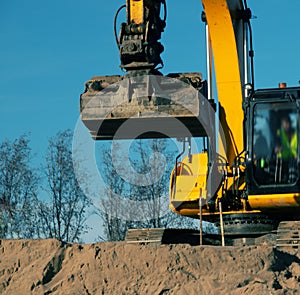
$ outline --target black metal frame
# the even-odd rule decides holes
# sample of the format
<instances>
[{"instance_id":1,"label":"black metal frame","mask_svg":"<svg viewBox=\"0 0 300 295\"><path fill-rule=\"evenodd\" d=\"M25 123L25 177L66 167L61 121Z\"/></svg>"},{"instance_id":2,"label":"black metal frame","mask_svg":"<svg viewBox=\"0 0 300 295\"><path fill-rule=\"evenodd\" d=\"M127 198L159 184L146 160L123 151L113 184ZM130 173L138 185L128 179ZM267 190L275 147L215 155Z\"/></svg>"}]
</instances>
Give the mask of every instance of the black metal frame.
<instances>
[{"instance_id":1,"label":"black metal frame","mask_svg":"<svg viewBox=\"0 0 300 295\"><path fill-rule=\"evenodd\" d=\"M298 179L294 183L288 184L258 184L254 176L254 155L253 151L254 143L254 110L257 104L272 103L294 104L297 110L298 115L297 120L300 127L300 87L295 87L289 88L268 89L255 91L248 101L246 110L245 129L247 130L246 137L246 145L247 155L246 159L247 173L247 189L248 195L250 195L292 193L300 193L300 150L299 146L300 134L298 127L298 154L297 159Z\"/></svg>"}]
</instances>

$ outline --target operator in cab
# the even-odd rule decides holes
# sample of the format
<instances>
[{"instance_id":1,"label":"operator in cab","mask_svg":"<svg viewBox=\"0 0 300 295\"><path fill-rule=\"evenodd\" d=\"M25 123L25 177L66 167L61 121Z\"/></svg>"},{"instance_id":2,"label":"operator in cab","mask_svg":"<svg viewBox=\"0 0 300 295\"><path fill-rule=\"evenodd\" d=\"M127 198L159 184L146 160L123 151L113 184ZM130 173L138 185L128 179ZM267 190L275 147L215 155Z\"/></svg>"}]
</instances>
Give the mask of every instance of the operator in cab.
<instances>
[{"instance_id":1,"label":"operator in cab","mask_svg":"<svg viewBox=\"0 0 300 295\"><path fill-rule=\"evenodd\" d=\"M284 160L291 159L296 159L297 157L297 134L293 128L292 129L292 124L291 119L289 115L285 115L281 117L281 125L280 129L277 130L277 144L275 150L275 152L279 158L286 159Z\"/></svg>"},{"instance_id":2,"label":"operator in cab","mask_svg":"<svg viewBox=\"0 0 300 295\"><path fill-rule=\"evenodd\" d=\"M281 121L280 129L277 130L277 141L275 149L276 157L276 169L275 176L276 180L275 182L291 184L295 182L298 177L297 165L298 141L297 131L293 127L292 121L290 115L285 114L281 117Z\"/></svg>"}]
</instances>

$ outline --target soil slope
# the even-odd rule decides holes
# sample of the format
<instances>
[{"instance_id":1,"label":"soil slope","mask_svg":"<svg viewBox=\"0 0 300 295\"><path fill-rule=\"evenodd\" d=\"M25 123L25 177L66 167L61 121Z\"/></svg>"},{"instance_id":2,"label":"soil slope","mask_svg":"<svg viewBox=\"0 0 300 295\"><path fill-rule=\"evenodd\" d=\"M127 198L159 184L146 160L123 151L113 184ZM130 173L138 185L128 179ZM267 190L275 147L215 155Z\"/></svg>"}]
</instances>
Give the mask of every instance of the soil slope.
<instances>
[{"instance_id":1,"label":"soil slope","mask_svg":"<svg viewBox=\"0 0 300 295\"><path fill-rule=\"evenodd\" d=\"M168 245L137 245L122 243L65 244L55 240L0 240L0 294L73 294L136 294L164 295L169 294L258 294L300 294L300 257L279 251L271 246L258 245L254 246L226 247L212 246Z\"/></svg>"}]
</instances>

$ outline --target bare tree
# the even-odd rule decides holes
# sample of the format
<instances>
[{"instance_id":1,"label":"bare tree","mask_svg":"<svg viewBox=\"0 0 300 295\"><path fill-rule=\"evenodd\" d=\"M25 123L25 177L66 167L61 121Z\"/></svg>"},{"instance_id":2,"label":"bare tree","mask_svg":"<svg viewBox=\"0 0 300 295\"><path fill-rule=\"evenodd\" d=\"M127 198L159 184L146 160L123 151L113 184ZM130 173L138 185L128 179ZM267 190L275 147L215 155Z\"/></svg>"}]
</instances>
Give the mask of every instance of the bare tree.
<instances>
[{"instance_id":1,"label":"bare tree","mask_svg":"<svg viewBox=\"0 0 300 295\"><path fill-rule=\"evenodd\" d=\"M167 225L163 217L169 213L168 206L168 192L169 176L167 171L162 171L169 162L170 154L166 153L167 146L165 140L160 140L154 139L145 141L140 140L136 141L136 145L134 149L137 154L136 158L134 162L135 170L137 170L139 177L147 178L147 185L139 185L139 180L136 181L136 185L132 187L132 194L138 199L142 200L144 207L143 212L145 221L146 219L146 227L166 227ZM162 163L162 153L166 159Z\"/></svg>"},{"instance_id":2,"label":"bare tree","mask_svg":"<svg viewBox=\"0 0 300 295\"><path fill-rule=\"evenodd\" d=\"M31 150L29 146L29 140L26 135L22 135L17 139L13 141L6 140L0 144L0 237L5 238L32 238L37 236L36 212L38 179L36 173L30 166L31 154Z\"/></svg>"},{"instance_id":3,"label":"bare tree","mask_svg":"<svg viewBox=\"0 0 300 295\"><path fill-rule=\"evenodd\" d=\"M169 146L169 141L165 139L153 140L136 140L131 150L131 164L136 173L130 175L130 169L124 166L122 155L122 148L121 144L113 146L116 150L114 152L120 155L119 159L119 163L113 163L109 145L101 145L101 156L100 167L102 175L106 183L106 188L101 199L99 215L103 218L104 231L106 240L123 240L129 228L146 228L169 227L195 227L193 221L179 216L169 210L169 179L177 152ZM126 175L132 181L128 182L120 176L120 172ZM118 164L118 172L114 165Z\"/></svg>"},{"instance_id":4,"label":"bare tree","mask_svg":"<svg viewBox=\"0 0 300 295\"><path fill-rule=\"evenodd\" d=\"M104 235L105 235L104 239L110 241L118 241L124 239L128 228L128 216L129 209L126 205L126 199L128 196L128 190L127 185L117 172L115 168L112 163L112 157L110 149L112 147L109 145L105 143L101 144L100 165L100 171L103 178L105 182L105 187L103 190L103 194L100 199L100 208L98 212L99 216L103 219ZM117 144L113 147L117 150L121 147Z\"/></svg>"},{"instance_id":5,"label":"bare tree","mask_svg":"<svg viewBox=\"0 0 300 295\"><path fill-rule=\"evenodd\" d=\"M150 140L138 140L134 149L138 156L135 162L136 169L140 175L147 177L149 185L145 186L141 186L137 185L132 188L132 192L138 199L142 198L144 206L143 210L144 218L144 227L153 228L171 228L195 228L194 221L186 217L182 217L170 211L169 206L169 189L170 175L173 168L178 151L171 147L170 143L170 139L152 139Z\"/></svg>"},{"instance_id":6,"label":"bare tree","mask_svg":"<svg viewBox=\"0 0 300 295\"><path fill-rule=\"evenodd\" d=\"M87 209L90 205L90 201L83 192L78 183L75 176L72 158L72 133L68 130L63 132L58 132L56 136L49 139L49 144L46 159L46 166L45 170L47 183L46 190L48 192L49 202L40 203L40 217L43 222L42 231L46 237L56 238L63 241L68 241L72 242L80 240L80 236L87 231L86 221L87 215ZM85 177L83 170L82 177Z\"/></svg>"}]
</instances>

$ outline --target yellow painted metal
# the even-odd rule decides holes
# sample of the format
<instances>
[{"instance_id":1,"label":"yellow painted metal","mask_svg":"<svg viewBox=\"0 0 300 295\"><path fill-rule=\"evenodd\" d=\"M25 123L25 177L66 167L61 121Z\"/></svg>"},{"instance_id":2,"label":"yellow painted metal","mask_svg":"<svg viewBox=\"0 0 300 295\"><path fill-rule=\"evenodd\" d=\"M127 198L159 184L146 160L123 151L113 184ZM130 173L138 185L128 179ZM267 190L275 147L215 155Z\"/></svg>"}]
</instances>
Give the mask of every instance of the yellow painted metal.
<instances>
[{"instance_id":1,"label":"yellow painted metal","mask_svg":"<svg viewBox=\"0 0 300 295\"><path fill-rule=\"evenodd\" d=\"M244 115L242 107L242 87L235 33L229 9L226 0L202 0L206 15L212 45L214 60L214 65L216 77L216 82L218 94L218 98L222 108L220 114L220 119L226 140L226 146L219 149L224 152L229 163L232 164L235 156L243 150L243 121Z\"/></svg>"},{"instance_id":2,"label":"yellow painted metal","mask_svg":"<svg viewBox=\"0 0 300 295\"><path fill-rule=\"evenodd\" d=\"M129 20L127 20L131 23L132 22L136 24L142 24L144 21L144 0L128 0L129 2Z\"/></svg>"},{"instance_id":3,"label":"yellow painted metal","mask_svg":"<svg viewBox=\"0 0 300 295\"><path fill-rule=\"evenodd\" d=\"M183 216L194 217L199 216L199 208L184 208L184 207L179 210L175 210L177 209L171 204L170 205L170 209L174 212ZM244 210L238 210L236 211L223 211L223 215L242 214L258 214L263 212L260 210L254 210L250 211ZM204 206L202 210L202 214L205 220L205 216L214 216L212 215L218 216L219 214L219 212L218 211L214 212L211 212Z\"/></svg>"},{"instance_id":4,"label":"yellow painted metal","mask_svg":"<svg viewBox=\"0 0 300 295\"><path fill-rule=\"evenodd\" d=\"M208 167L208 158L207 153L203 152L203 153L191 155L191 159L187 156L183 158L182 162L178 163L176 175L176 182L174 182L174 176L175 170L173 170L171 175L170 182L170 187L171 201L179 202L190 201L195 201L199 200L200 195L204 200L206 197L206 186Z\"/></svg>"},{"instance_id":5,"label":"yellow painted metal","mask_svg":"<svg viewBox=\"0 0 300 295\"><path fill-rule=\"evenodd\" d=\"M171 203L170 205L170 209L175 213L182 215L182 216L193 217L199 216L199 208L189 209L185 208L180 210L179 211L175 209L175 208Z\"/></svg>"},{"instance_id":6,"label":"yellow painted metal","mask_svg":"<svg viewBox=\"0 0 300 295\"><path fill-rule=\"evenodd\" d=\"M251 207L251 208L260 210L265 209L272 209L287 208L299 207L299 211L300 209L300 193L288 193L284 194L280 194L260 195L249 195L248 198L249 203Z\"/></svg>"},{"instance_id":7,"label":"yellow painted metal","mask_svg":"<svg viewBox=\"0 0 300 295\"><path fill-rule=\"evenodd\" d=\"M175 167L172 172L170 179L170 209L174 212L186 216L195 216L199 214L198 204L200 196L205 204L208 201L207 196L208 159L208 153L204 152L199 154L192 154L190 160L188 156L184 157L182 161L178 163L176 173L176 186L174 180ZM233 177L228 177L227 184L227 189L232 191L232 186L235 185ZM239 190L243 190L245 187L245 182L243 178L239 182ZM216 203L218 198L222 197L222 185L216 193ZM174 205L180 203L181 210L179 212ZM236 213L244 213L247 211L233 211ZM195 208L191 208L191 202L194 202ZM204 208L203 214L209 214L212 212L206 212Z\"/></svg>"},{"instance_id":8,"label":"yellow painted metal","mask_svg":"<svg viewBox=\"0 0 300 295\"><path fill-rule=\"evenodd\" d=\"M243 65L240 61L242 55L238 56L238 50L242 51L240 47L243 43L241 40L239 21L232 21L231 15L238 15L237 11L242 8L242 4L240 0L202 0L206 15L209 31L214 59L214 66L216 77L216 82L220 106L219 113L221 126L220 130L219 145L219 154L224 157L231 167L237 155L243 151L243 125L244 113L242 107L242 89L241 72ZM193 163L186 162L187 157L183 161L182 166L177 167L177 175L176 187L172 185L174 173L171 179L171 202L170 207L173 211L182 215L193 216L199 214L199 208L190 206L191 201L198 202L200 195L205 201L206 195L207 169L207 158L203 162L204 155L193 155ZM231 190L235 183L234 177L228 177L227 184L227 189ZM202 171L200 173L195 166L194 160L201 162ZM245 188L245 183L244 179L240 179L239 184L239 189ZM178 212L174 206L176 202L182 203ZM180 170L184 167L192 170L185 174ZM222 186L216 195L219 199L222 195ZM203 214L211 214L211 212L207 212L203 206ZM233 213L245 213L245 211L236 211Z\"/></svg>"}]
</instances>

